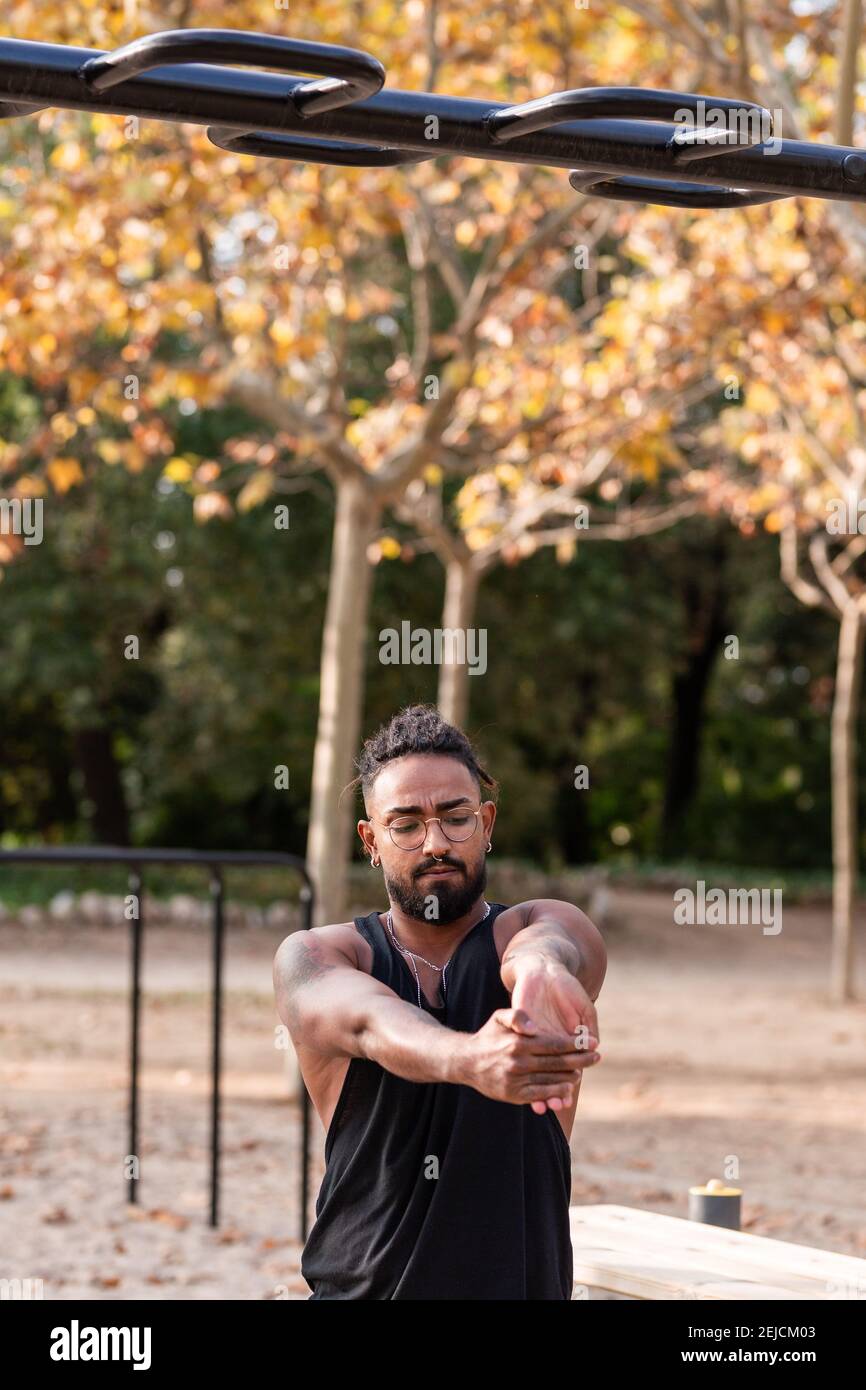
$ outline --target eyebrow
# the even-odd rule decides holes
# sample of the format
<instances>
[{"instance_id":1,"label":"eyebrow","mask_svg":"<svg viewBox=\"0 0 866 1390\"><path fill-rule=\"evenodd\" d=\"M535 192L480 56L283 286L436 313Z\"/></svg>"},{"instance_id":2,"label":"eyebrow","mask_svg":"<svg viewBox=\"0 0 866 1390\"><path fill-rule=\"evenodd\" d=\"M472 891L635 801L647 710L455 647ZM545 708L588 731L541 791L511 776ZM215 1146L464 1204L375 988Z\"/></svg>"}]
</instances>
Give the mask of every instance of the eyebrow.
<instances>
[{"instance_id":1,"label":"eyebrow","mask_svg":"<svg viewBox=\"0 0 866 1390\"><path fill-rule=\"evenodd\" d=\"M424 808L416 805L393 807L388 809L385 813L386 817L395 815L415 813L422 814ZM471 801L467 795L453 799L439 802L434 804L436 810L446 810Z\"/></svg>"}]
</instances>

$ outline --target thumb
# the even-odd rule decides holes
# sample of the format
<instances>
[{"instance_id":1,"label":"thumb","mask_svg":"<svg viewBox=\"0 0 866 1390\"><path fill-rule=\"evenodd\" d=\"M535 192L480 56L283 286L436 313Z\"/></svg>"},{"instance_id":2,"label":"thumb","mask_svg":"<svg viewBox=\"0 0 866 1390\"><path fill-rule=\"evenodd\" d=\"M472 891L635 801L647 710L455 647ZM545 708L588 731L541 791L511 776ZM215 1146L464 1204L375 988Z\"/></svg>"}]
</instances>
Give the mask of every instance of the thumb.
<instances>
[{"instance_id":1,"label":"thumb","mask_svg":"<svg viewBox=\"0 0 866 1390\"><path fill-rule=\"evenodd\" d=\"M505 1024L513 1030L520 1033L531 1035L537 1033L537 1026L524 1009L520 1007L502 1011L511 1018Z\"/></svg>"}]
</instances>

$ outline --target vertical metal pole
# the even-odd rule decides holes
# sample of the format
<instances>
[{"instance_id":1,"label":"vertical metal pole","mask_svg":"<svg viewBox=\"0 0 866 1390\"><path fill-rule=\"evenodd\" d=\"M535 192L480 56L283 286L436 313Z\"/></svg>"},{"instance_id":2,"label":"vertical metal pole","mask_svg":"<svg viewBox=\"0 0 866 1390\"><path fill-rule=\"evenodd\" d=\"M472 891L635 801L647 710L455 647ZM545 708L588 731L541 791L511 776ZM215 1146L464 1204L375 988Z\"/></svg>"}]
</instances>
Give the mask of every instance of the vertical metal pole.
<instances>
[{"instance_id":1,"label":"vertical metal pole","mask_svg":"<svg viewBox=\"0 0 866 1390\"><path fill-rule=\"evenodd\" d=\"M138 1148L138 1097L140 1038L142 936L143 927L142 878L139 869L133 869L129 874L128 882L130 893L136 898L135 911L131 921L131 995L130 1018L130 1082L128 1136L128 1157L133 1163L133 1175L126 1180L129 1185L124 1198L131 1203L137 1203L139 1178L134 1175L141 1163Z\"/></svg>"},{"instance_id":2,"label":"vertical metal pole","mask_svg":"<svg viewBox=\"0 0 866 1390\"><path fill-rule=\"evenodd\" d=\"M301 1093L301 1179L300 1206L300 1239L302 1243L306 1242L308 1231L308 1214L310 1179L310 1153L311 1103L309 1093L302 1077L300 1077ZM307 930L311 929L313 918L313 893L309 885L303 885L300 891L300 899L303 905L303 929Z\"/></svg>"},{"instance_id":3,"label":"vertical metal pole","mask_svg":"<svg viewBox=\"0 0 866 1390\"><path fill-rule=\"evenodd\" d=\"M210 882L210 889L213 900L213 968L212 1003L212 1070L211 1093L211 1191L210 1226L217 1227L218 1221L220 1138L221 1025L222 1019L222 966L224 931L224 894L221 868L214 868Z\"/></svg>"}]
</instances>

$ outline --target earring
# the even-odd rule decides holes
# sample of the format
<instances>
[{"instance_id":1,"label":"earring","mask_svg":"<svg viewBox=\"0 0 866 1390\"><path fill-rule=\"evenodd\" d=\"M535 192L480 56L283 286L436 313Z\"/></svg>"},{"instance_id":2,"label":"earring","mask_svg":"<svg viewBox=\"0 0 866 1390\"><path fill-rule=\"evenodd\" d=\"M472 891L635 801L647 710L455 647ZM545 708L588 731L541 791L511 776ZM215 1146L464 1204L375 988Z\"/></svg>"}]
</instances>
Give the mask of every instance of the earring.
<instances>
[{"instance_id":1,"label":"earring","mask_svg":"<svg viewBox=\"0 0 866 1390\"><path fill-rule=\"evenodd\" d=\"M373 858L371 854L370 863L370 867L378 867L380 861Z\"/></svg>"},{"instance_id":2,"label":"earring","mask_svg":"<svg viewBox=\"0 0 866 1390\"><path fill-rule=\"evenodd\" d=\"M488 840L487 850L485 851L489 853L492 849L492 842Z\"/></svg>"}]
</instances>

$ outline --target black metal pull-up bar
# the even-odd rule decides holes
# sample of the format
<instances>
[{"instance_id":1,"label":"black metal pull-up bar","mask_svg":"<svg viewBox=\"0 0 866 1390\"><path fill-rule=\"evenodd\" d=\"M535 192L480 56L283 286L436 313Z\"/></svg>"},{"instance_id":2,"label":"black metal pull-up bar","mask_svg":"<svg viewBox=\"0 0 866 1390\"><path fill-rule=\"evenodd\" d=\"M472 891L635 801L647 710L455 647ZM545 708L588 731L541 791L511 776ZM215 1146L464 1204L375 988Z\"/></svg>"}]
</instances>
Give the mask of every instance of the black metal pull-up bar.
<instances>
[{"instance_id":1,"label":"black metal pull-up bar","mask_svg":"<svg viewBox=\"0 0 866 1390\"><path fill-rule=\"evenodd\" d=\"M686 207L747 206L796 195L866 202L866 150L780 139L768 109L748 101L638 88L589 88L559 92L515 106L430 93L384 90L385 68L369 53L345 47L231 29L172 30L147 36L111 52L0 38L0 119L25 116L50 106L207 125L212 144L236 153L326 164L381 167L415 163L444 154L569 168L572 187L603 197ZM317 81L285 76L287 69L315 75ZM257 73L215 63L255 64ZM687 165L689 182L678 178Z\"/></svg>"}]
</instances>

